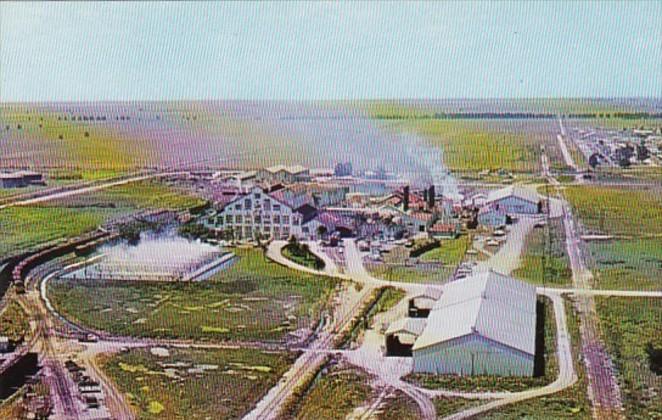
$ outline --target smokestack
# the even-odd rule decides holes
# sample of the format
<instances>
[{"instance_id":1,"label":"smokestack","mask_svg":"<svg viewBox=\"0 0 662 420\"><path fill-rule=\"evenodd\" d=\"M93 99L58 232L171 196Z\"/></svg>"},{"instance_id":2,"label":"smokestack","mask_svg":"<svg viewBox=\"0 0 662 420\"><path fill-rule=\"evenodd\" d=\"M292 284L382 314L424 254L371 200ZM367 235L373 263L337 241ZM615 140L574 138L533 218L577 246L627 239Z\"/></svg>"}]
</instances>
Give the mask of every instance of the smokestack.
<instances>
[{"instance_id":1,"label":"smokestack","mask_svg":"<svg viewBox=\"0 0 662 420\"><path fill-rule=\"evenodd\" d=\"M403 188L403 209L405 212L409 210L409 198L410 188L408 185Z\"/></svg>"},{"instance_id":2,"label":"smokestack","mask_svg":"<svg viewBox=\"0 0 662 420\"><path fill-rule=\"evenodd\" d=\"M429 210L432 210L434 208L435 202L435 189L434 185L432 185L429 187L428 194L428 206Z\"/></svg>"}]
</instances>

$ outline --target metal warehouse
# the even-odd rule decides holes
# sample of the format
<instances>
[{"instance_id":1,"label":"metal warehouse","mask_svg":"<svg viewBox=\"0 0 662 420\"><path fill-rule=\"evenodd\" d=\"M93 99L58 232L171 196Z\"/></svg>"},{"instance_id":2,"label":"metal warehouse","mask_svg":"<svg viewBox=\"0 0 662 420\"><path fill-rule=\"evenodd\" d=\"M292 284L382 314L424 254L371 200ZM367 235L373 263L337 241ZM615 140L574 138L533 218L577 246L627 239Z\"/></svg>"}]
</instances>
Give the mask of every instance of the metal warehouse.
<instances>
[{"instance_id":1,"label":"metal warehouse","mask_svg":"<svg viewBox=\"0 0 662 420\"><path fill-rule=\"evenodd\" d=\"M444 287L444 292L430 313L425 328L414 344L412 351L414 372L468 375L528 376L534 375L534 365L536 342L536 287L490 270L449 284Z\"/></svg>"}]
</instances>

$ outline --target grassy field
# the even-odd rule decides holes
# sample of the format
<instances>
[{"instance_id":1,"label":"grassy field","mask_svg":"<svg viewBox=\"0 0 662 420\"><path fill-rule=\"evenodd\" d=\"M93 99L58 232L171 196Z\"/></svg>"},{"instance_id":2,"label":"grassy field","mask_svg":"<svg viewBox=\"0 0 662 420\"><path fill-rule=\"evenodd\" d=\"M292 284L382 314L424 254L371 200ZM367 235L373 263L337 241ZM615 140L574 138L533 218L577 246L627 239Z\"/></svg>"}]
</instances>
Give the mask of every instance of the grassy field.
<instances>
[{"instance_id":1,"label":"grassy field","mask_svg":"<svg viewBox=\"0 0 662 420\"><path fill-rule=\"evenodd\" d=\"M356 408L361 406L370 396L372 391L368 382L369 378L365 373L355 368L347 367L331 363L316 380L300 402L295 417L297 419L344 419Z\"/></svg>"},{"instance_id":2,"label":"grassy field","mask_svg":"<svg viewBox=\"0 0 662 420\"><path fill-rule=\"evenodd\" d=\"M596 301L596 307L600 320L600 326L603 337L616 368L627 418L632 419L649 419L662 418L662 376L653 372L650 365L650 360L647 351L647 346L656 340L659 349L662 332L662 305L659 299L633 298L614 298L598 297Z\"/></svg>"},{"instance_id":3,"label":"grassy field","mask_svg":"<svg viewBox=\"0 0 662 420\"><path fill-rule=\"evenodd\" d=\"M553 308L551 302L545 299L544 308L545 313L544 346L545 362L543 375L535 377L522 377L480 376L438 375L430 374L409 374L404 378L408 381L430 389L443 389L474 392L503 391L517 392L546 385L554 381L558 373L558 365L556 357L556 332Z\"/></svg>"},{"instance_id":4,"label":"grassy field","mask_svg":"<svg viewBox=\"0 0 662 420\"><path fill-rule=\"evenodd\" d=\"M202 200L186 192L155 181L145 181L114 187L105 190L58 200L44 204L8 208L0 211L0 256L21 251L45 242L63 238L73 237L92 230L111 219L132 213L139 210L160 208L174 210L179 210L203 204Z\"/></svg>"},{"instance_id":5,"label":"grassy field","mask_svg":"<svg viewBox=\"0 0 662 420\"><path fill-rule=\"evenodd\" d=\"M30 330L28 319L28 316L23 309L15 300L11 300L0 314L0 336L4 336L8 337L12 340L18 340L25 337L29 334Z\"/></svg>"},{"instance_id":6,"label":"grassy field","mask_svg":"<svg viewBox=\"0 0 662 420\"><path fill-rule=\"evenodd\" d=\"M409 119L384 122L388 129L398 132L406 133L420 136L429 145L440 148L443 155L444 164L452 171L460 174L481 172L486 169L496 170L501 169L513 172L536 172L539 168L539 145L523 134L493 129L479 121L459 120Z\"/></svg>"},{"instance_id":7,"label":"grassy field","mask_svg":"<svg viewBox=\"0 0 662 420\"><path fill-rule=\"evenodd\" d=\"M591 403L587 393L588 382L581 357L581 340L579 330L579 322L577 314L570 303L566 303L567 324L571 338L572 351L575 367L579 380L573 385L560 392L547 396L525 401L500 408L487 413L481 416L482 419L496 420L505 419L578 419L587 420L592 419Z\"/></svg>"},{"instance_id":8,"label":"grassy field","mask_svg":"<svg viewBox=\"0 0 662 420\"><path fill-rule=\"evenodd\" d=\"M602 186L574 186L566 188L564 194L570 202L583 225L590 231L613 235L619 238L610 241L590 242L588 246L591 258L591 264L595 277L595 287L599 288L659 290L661 284L660 279L662 272L662 252L659 245L662 234L662 190L649 188L628 189Z\"/></svg>"},{"instance_id":9,"label":"grassy field","mask_svg":"<svg viewBox=\"0 0 662 420\"><path fill-rule=\"evenodd\" d=\"M481 405L486 403L489 401L481 400L476 400L461 398L454 398L440 397L434 399L433 402L436 409L437 418L443 418L466 409Z\"/></svg>"},{"instance_id":10,"label":"grassy field","mask_svg":"<svg viewBox=\"0 0 662 420\"><path fill-rule=\"evenodd\" d=\"M629 189L613 187L590 185L592 186L569 186L565 188L564 194L585 227L591 231L614 235L633 236L637 237L644 236L662 235L662 190L649 188Z\"/></svg>"},{"instance_id":11,"label":"grassy field","mask_svg":"<svg viewBox=\"0 0 662 420\"><path fill-rule=\"evenodd\" d=\"M559 286L572 284L572 273L565 247L565 236L563 222L559 219L553 219L546 227L533 229L526 239L520 267L512 273L515 277L536 285L545 283L549 285Z\"/></svg>"},{"instance_id":12,"label":"grassy field","mask_svg":"<svg viewBox=\"0 0 662 420\"><path fill-rule=\"evenodd\" d=\"M200 350L169 349L168 357L155 356L148 349L136 349L129 352L103 358L102 367L123 392L141 419L172 418L220 418L237 419L243 417L278 380L295 359L292 354L277 352L267 352L249 349Z\"/></svg>"},{"instance_id":13,"label":"grassy field","mask_svg":"<svg viewBox=\"0 0 662 420\"><path fill-rule=\"evenodd\" d=\"M604 289L652 290L653 291L662 290L662 248L660 239L632 239L628 240L617 240L593 242L589 243L594 279L594 287Z\"/></svg>"},{"instance_id":14,"label":"grassy field","mask_svg":"<svg viewBox=\"0 0 662 420\"><path fill-rule=\"evenodd\" d=\"M267 260L260 251L252 249L235 249L238 258L232 266L206 281L193 283L97 282L87 282L80 280L59 280L49 285L49 293L56 307L68 317L92 328L123 335L211 340L283 340L288 333L313 326L329 301L337 282L331 279L306 274L290 270Z\"/></svg>"},{"instance_id":15,"label":"grassy field","mask_svg":"<svg viewBox=\"0 0 662 420\"><path fill-rule=\"evenodd\" d=\"M135 169L140 163L140 156L149 152L138 147L135 143L123 139L111 130L99 123L77 122L58 120L57 116L49 112L29 112L25 110L6 110L5 120L19 121L12 125L6 139L7 150L23 150L30 151L36 167L67 167L80 173L82 179L89 180L119 175ZM18 164L26 164L25 156Z\"/></svg>"},{"instance_id":16,"label":"grassy field","mask_svg":"<svg viewBox=\"0 0 662 420\"><path fill-rule=\"evenodd\" d=\"M466 234L456 239L450 240L442 240L439 247L425 253L420 258L421 260L427 262L433 261L440 262L448 266L454 267L461 262L465 255L466 251L470 245L470 238Z\"/></svg>"},{"instance_id":17,"label":"grassy field","mask_svg":"<svg viewBox=\"0 0 662 420\"><path fill-rule=\"evenodd\" d=\"M366 268L376 277L390 281L418 283L445 283L463 257L469 240L467 236L462 236L458 239L442 241L441 246L423 254L420 259L424 264L418 265L407 262L409 258L409 249L403 246L397 246L383 256L383 262L366 261Z\"/></svg>"}]
</instances>

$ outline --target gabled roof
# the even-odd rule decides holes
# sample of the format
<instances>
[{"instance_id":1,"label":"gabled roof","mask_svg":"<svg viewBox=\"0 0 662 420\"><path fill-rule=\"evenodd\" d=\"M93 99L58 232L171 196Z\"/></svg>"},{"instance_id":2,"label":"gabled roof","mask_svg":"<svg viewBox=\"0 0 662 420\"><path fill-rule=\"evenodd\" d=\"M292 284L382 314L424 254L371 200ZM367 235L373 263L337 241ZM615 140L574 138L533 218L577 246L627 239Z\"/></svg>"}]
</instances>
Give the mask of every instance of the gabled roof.
<instances>
[{"instance_id":1,"label":"gabled roof","mask_svg":"<svg viewBox=\"0 0 662 420\"><path fill-rule=\"evenodd\" d=\"M510 197L514 197L536 204L540 203L540 197L537 192L532 189L524 187L511 185L511 186L497 190L492 191L489 193L487 201L492 202L506 198Z\"/></svg>"},{"instance_id":2,"label":"gabled roof","mask_svg":"<svg viewBox=\"0 0 662 420\"><path fill-rule=\"evenodd\" d=\"M291 208L292 209L297 209L305 205L314 205L314 200L311 194L305 192L303 193L292 191L288 189L280 189L269 194L269 196Z\"/></svg>"},{"instance_id":3,"label":"gabled roof","mask_svg":"<svg viewBox=\"0 0 662 420\"><path fill-rule=\"evenodd\" d=\"M426 318L402 318L392 323L391 323L385 333L387 335L405 332L419 337L425 328L426 322Z\"/></svg>"},{"instance_id":4,"label":"gabled roof","mask_svg":"<svg viewBox=\"0 0 662 420\"><path fill-rule=\"evenodd\" d=\"M282 171L289 172L287 173L293 174L297 174L305 172L308 169L300 165L287 166L280 164L282 165L276 165L265 168L265 170L271 173L276 173Z\"/></svg>"},{"instance_id":5,"label":"gabled roof","mask_svg":"<svg viewBox=\"0 0 662 420\"><path fill-rule=\"evenodd\" d=\"M536 313L536 287L490 270L444 285L444 292L431 311L425 329L414 345L414 350L431 346L465 336L476 334L494 342L530 355L535 355Z\"/></svg>"}]
</instances>

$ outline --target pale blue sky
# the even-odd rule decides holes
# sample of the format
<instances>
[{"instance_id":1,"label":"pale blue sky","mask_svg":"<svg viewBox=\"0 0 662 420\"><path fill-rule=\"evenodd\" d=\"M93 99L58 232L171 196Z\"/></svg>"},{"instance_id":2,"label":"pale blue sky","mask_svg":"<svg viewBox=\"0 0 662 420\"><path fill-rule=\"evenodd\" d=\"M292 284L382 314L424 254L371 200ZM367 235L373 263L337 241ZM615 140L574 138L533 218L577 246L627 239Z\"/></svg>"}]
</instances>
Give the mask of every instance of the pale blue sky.
<instances>
[{"instance_id":1,"label":"pale blue sky","mask_svg":"<svg viewBox=\"0 0 662 420\"><path fill-rule=\"evenodd\" d=\"M180 3L87 3L0 3L0 101L164 99L312 99L403 98L561 97L662 96L662 1L599 2L595 3L521 1L512 3L323 3L319 2L263 3L226 3L204 2Z\"/></svg>"}]
</instances>

